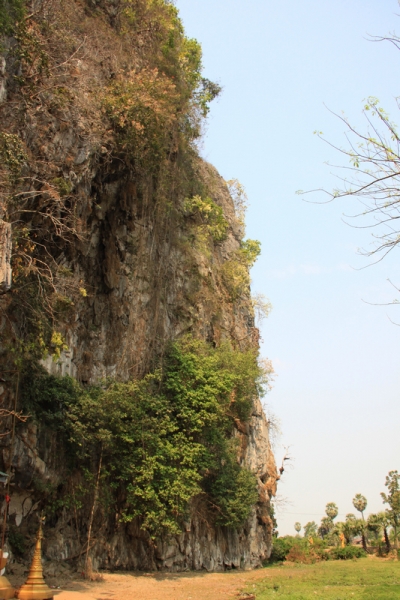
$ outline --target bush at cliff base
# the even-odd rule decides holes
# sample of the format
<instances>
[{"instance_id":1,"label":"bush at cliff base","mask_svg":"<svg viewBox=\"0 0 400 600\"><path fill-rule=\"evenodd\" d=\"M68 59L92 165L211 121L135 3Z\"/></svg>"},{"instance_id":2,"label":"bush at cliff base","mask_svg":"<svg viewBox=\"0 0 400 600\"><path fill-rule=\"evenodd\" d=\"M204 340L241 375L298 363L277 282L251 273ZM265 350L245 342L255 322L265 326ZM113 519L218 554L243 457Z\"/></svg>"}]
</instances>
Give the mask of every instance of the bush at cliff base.
<instances>
[{"instance_id":1,"label":"bush at cliff base","mask_svg":"<svg viewBox=\"0 0 400 600\"><path fill-rule=\"evenodd\" d=\"M304 538L289 536L285 536L274 539L272 551L269 561L271 563L282 562L286 560L293 562L299 562L308 564L327 559L326 546L325 542L317 537L311 545L309 540Z\"/></svg>"},{"instance_id":2,"label":"bush at cliff base","mask_svg":"<svg viewBox=\"0 0 400 600\"><path fill-rule=\"evenodd\" d=\"M269 560L270 563L283 562L286 558L287 555L292 547L295 540L292 536L284 536L286 537L274 538L272 550Z\"/></svg>"}]
</instances>

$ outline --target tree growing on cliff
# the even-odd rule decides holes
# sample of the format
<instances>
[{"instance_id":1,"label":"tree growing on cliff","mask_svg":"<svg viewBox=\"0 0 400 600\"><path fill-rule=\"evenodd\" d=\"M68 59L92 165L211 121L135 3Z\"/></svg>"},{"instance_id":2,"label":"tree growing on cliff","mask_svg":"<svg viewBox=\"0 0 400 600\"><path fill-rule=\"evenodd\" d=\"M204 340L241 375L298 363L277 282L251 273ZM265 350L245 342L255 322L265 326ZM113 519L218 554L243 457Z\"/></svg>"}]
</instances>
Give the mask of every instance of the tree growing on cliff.
<instances>
[{"instance_id":1,"label":"tree growing on cliff","mask_svg":"<svg viewBox=\"0 0 400 600\"><path fill-rule=\"evenodd\" d=\"M154 537L163 533L179 533L191 499L197 497L216 524L235 529L244 523L258 498L256 477L252 472L238 463L238 439L232 438L232 431L237 422L246 423L250 419L252 402L261 390L263 376L253 351L243 352L233 350L227 343L215 348L204 342L187 337L171 345L162 368L140 380L126 383L113 382L108 385L83 391L68 405L67 424L70 434L70 444L77 456L78 464L84 467L103 457L102 479L108 482L115 494L124 497L124 505L120 507L121 521L128 522L138 518L142 529Z\"/></svg>"}]
</instances>

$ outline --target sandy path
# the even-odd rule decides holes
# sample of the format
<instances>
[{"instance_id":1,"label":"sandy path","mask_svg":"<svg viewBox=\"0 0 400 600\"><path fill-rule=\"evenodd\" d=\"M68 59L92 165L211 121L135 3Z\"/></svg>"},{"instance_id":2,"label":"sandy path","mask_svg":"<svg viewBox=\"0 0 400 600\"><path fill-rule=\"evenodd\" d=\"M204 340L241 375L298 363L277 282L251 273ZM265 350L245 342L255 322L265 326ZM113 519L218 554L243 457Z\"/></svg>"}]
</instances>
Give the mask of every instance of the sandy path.
<instances>
[{"instance_id":1,"label":"sandy path","mask_svg":"<svg viewBox=\"0 0 400 600\"><path fill-rule=\"evenodd\" d=\"M237 571L225 573L189 573L167 574L143 574L134 573L112 574L105 574L103 582L72 582L64 587L62 591L56 593L55 600L226 600L241 597L240 591L254 582L271 576L265 569L251 571Z\"/></svg>"}]
</instances>

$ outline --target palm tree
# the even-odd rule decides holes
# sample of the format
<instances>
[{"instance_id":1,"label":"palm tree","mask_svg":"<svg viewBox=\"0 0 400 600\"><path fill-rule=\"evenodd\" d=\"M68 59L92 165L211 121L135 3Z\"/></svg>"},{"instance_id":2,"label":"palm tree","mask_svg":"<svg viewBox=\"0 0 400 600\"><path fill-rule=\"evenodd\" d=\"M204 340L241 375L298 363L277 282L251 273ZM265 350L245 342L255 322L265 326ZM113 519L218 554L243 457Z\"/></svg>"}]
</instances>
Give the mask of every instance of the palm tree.
<instances>
[{"instance_id":1,"label":"palm tree","mask_svg":"<svg viewBox=\"0 0 400 600\"><path fill-rule=\"evenodd\" d=\"M346 539L346 544L350 545L354 537L357 533L357 520L354 514L348 513L346 516L345 521L342 525L341 529Z\"/></svg>"},{"instance_id":2,"label":"palm tree","mask_svg":"<svg viewBox=\"0 0 400 600\"><path fill-rule=\"evenodd\" d=\"M386 477L386 481L385 485L388 489L388 494L380 493L384 504L389 504L390 508L386 509L386 513L394 532L394 545L397 551L398 547L398 530L400 527L400 475L397 470L388 472L390 473Z\"/></svg>"},{"instance_id":3,"label":"palm tree","mask_svg":"<svg viewBox=\"0 0 400 600\"><path fill-rule=\"evenodd\" d=\"M333 502L331 502L326 505L325 511L327 515L332 521L337 517L338 513L338 509L337 505Z\"/></svg>"},{"instance_id":4,"label":"palm tree","mask_svg":"<svg viewBox=\"0 0 400 600\"><path fill-rule=\"evenodd\" d=\"M381 517L381 519L385 541L387 553L391 552L391 546L388 533L388 527L392 526L391 525L391 522L387 512L383 511L377 514Z\"/></svg>"},{"instance_id":5,"label":"palm tree","mask_svg":"<svg viewBox=\"0 0 400 600\"><path fill-rule=\"evenodd\" d=\"M318 527L316 523L314 521L310 521L312 522L309 522L303 527L304 531L304 537L307 538L314 537L317 535L317 531Z\"/></svg>"},{"instance_id":6,"label":"palm tree","mask_svg":"<svg viewBox=\"0 0 400 600\"><path fill-rule=\"evenodd\" d=\"M367 519L367 529L374 534L376 543L379 545L383 528L381 520L378 514L370 514Z\"/></svg>"},{"instance_id":7,"label":"palm tree","mask_svg":"<svg viewBox=\"0 0 400 600\"><path fill-rule=\"evenodd\" d=\"M361 494L356 494L354 498L353 499L353 506L360 512L361 512L363 520L364 520L364 510L366 509L367 505L367 499Z\"/></svg>"},{"instance_id":8,"label":"palm tree","mask_svg":"<svg viewBox=\"0 0 400 600\"><path fill-rule=\"evenodd\" d=\"M385 544L387 552L390 552L391 548L390 542L388 534L387 529L391 524L390 519L386 512L383 511L378 513L369 515L367 522L367 526L368 530L373 531L378 540L380 546L380 537L382 533L384 534Z\"/></svg>"},{"instance_id":9,"label":"palm tree","mask_svg":"<svg viewBox=\"0 0 400 600\"><path fill-rule=\"evenodd\" d=\"M334 526L333 522L331 518L327 516L328 517L323 517L321 520L321 524L318 529L318 534L323 538L324 538L330 533Z\"/></svg>"},{"instance_id":10,"label":"palm tree","mask_svg":"<svg viewBox=\"0 0 400 600\"><path fill-rule=\"evenodd\" d=\"M352 513L348 513L347 515L346 513L346 522L353 522L357 520L356 516Z\"/></svg>"},{"instance_id":11,"label":"palm tree","mask_svg":"<svg viewBox=\"0 0 400 600\"><path fill-rule=\"evenodd\" d=\"M364 512L367 506L367 499L361 494L356 494L354 498L353 499L353 505L360 513L361 511L362 519L364 526L361 531L363 548L367 553L367 545L365 531L365 525Z\"/></svg>"}]
</instances>

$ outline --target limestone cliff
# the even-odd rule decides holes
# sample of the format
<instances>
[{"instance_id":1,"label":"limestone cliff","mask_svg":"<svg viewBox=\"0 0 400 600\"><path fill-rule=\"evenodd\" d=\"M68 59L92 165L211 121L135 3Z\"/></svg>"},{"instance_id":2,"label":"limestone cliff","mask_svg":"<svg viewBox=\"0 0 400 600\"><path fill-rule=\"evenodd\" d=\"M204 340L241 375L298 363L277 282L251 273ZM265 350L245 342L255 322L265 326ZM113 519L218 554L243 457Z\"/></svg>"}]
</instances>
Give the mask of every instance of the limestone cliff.
<instances>
[{"instance_id":1,"label":"limestone cliff","mask_svg":"<svg viewBox=\"0 0 400 600\"><path fill-rule=\"evenodd\" d=\"M0 314L2 376L0 390L1 407L13 409L21 363L41 360L50 373L70 375L86 386L108 377L119 380L140 379L162 362L168 343L188 333L217 347L226 340L240 351L259 347L247 271L254 259L252 246L244 244L243 220L227 186L212 166L199 159L195 144L213 87L199 76L201 65L198 47L184 36L175 9L169 2L80 2L56 0L35 3L21 26L3 30L0 94L0 149L2 156L0 214ZM270 554L272 529L269 504L276 487L276 468L269 442L268 425L258 398L254 397L250 418L233 422L232 436L239 438L238 462L257 475L259 498L245 524L235 529L210 524L197 497L192 499L182 533L152 542L136 520L126 524L110 519L104 527L98 524L90 551L94 567L178 570L256 567ZM10 525L28 534L44 487L61 488L68 458L51 429L35 418L18 427L14 442L9 434L1 438L3 469L13 470ZM83 555L85 527L81 530L74 510L63 507L48 522L44 551L48 560L73 560ZM10 418L2 421L3 433L12 428Z\"/></svg>"}]
</instances>

